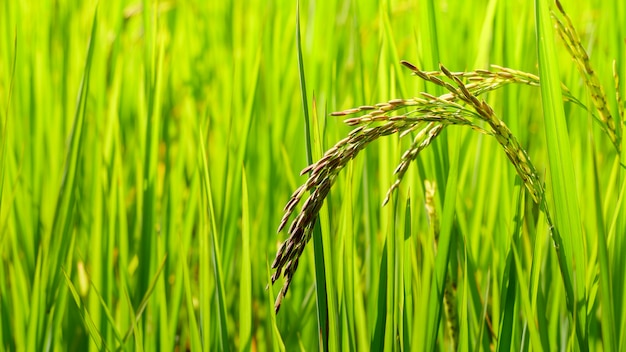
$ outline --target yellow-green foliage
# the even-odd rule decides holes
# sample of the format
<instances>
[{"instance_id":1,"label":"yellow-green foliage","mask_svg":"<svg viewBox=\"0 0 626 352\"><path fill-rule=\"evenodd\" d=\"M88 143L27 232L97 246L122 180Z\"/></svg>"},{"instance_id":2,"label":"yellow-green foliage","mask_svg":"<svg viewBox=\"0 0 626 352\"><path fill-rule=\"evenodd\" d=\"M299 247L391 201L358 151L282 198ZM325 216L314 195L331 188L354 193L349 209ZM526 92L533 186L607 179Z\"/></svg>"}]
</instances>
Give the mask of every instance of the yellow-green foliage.
<instances>
[{"instance_id":1,"label":"yellow-green foliage","mask_svg":"<svg viewBox=\"0 0 626 352\"><path fill-rule=\"evenodd\" d=\"M53 350L353 350L626 350L626 220L626 156L621 155L626 68L624 49L626 6L623 2L475 1L282 1L2 1L0 20L0 350L34 351Z\"/></svg>"}]
</instances>

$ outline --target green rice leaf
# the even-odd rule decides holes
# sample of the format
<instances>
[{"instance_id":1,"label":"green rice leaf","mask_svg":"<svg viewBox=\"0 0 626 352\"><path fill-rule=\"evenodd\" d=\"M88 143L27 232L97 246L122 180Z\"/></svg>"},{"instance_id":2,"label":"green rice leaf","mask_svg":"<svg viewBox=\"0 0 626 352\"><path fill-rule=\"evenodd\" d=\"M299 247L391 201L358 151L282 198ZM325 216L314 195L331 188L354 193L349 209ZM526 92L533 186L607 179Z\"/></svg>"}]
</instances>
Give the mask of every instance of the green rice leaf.
<instances>
[{"instance_id":1,"label":"green rice leaf","mask_svg":"<svg viewBox=\"0 0 626 352\"><path fill-rule=\"evenodd\" d=\"M561 273L566 286L567 302L579 346L584 349L588 347L587 334L587 320L586 315L587 309L585 284L586 266L586 260L578 199L576 188L577 176L574 171L571 148L562 100L562 95L556 55L556 49L547 0L535 0L535 9L536 31L538 47L537 52L541 82L541 93L544 116L544 125L548 146L547 150L550 168L551 184L554 204L555 226L553 232L557 238L562 236L562 243L557 239L557 252L560 257Z\"/></svg>"}]
</instances>

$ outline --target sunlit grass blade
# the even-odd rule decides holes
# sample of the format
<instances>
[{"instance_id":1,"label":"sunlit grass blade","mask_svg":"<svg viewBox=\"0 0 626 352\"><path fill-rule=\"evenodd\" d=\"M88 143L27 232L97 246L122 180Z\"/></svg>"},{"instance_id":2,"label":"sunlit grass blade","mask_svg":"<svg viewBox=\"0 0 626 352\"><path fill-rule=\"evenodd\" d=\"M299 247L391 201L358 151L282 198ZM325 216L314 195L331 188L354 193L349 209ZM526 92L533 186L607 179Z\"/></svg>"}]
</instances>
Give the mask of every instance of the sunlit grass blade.
<instances>
[{"instance_id":1,"label":"sunlit grass blade","mask_svg":"<svg viewBox=\"0 0 626 352\"><path fill-rule=\"evenodd\" d=\"M519 291L518 289L520 303L526 322L529 332L531 344L533 350L542 351L544 350L540 337L539 330L542 327L535 326L536 322L533 317L535 316L534 312L532 311L530 299L528 292L529 292L527 283L525 281L525 276L522 270L522 263L517 250L515 243L511 248L515 264L515 269L517 273L517 277L520 278L519 283Z\"/></svg>"},{"instance_id":2,"label":"sunlit grass blade","mask_svg":"<svg viewBox=\"0 0 626 352\"><path fill-rule=\"evenodd\" d=\"M136 328L137 322L135 318L137 316L136 311L133 305L132 299L128 290L122 287L122 297L126 302L128 309L126 313L130 315L130 323L122 341L122 343L117 350L120 351L128 348L131 344L130 337L134 336L133 342L136 349L140 350L143 345L143 337L142 330Z\"/></svg>"},{"instance_id":3,"label":"sunlit grass blade","mask_svg":"<svg viewBox=\"0 0 626 352\"><path fill-rule=\"evenodd\" d=\"M436 9L437 1L429 0L419 2L419 28L421 40L421 53L423 53L423 59L424 69L429 70L435 70L441 62L441 49L439 43L439 33L437 24L440 19L436 15ZM446 138L440 138L438 142L433 143L434 158L433 159L435 174L435 181L440 186L439 199L443 201L447 188L445 187L450 167L448 157L447 159L449 144ZM436 95L440 95L444 90L438 86L433 88ZM441 135L445 136L447 132L443 131Z\"/></svg>"},{"instance_id":4,"label":"sunlit grass blade","mask_svg":"<svg viewBox=\"0 0 626 352\"><path fill-rule=\"evenodd\" d=\"M159 221L156 214L157 194L157 174L158 154L161 119L161 112L159 108L161 103L163 86L163 73L164 43L157 43L156 37L158 20L156 5L147 0L143 0L143 20L146 38L144 49L144 85L146 101L143 113L145 121L145 132L143 151L143 179L140 240L138 259L137 277L138 283L134 296L134 303L138 304L144 292L148 289L157 251L155 230Z\"/></svg>"},{"instance_id":5,"label":"sunlit grass blade","mask_svg":"<svg viewBox=\"0 0 626 352\"><path fill-rule=\"evenodd\" d=\"M228 329L226 311L226 301L223 276L221 267L220 252L218 246L218 235L211 186L211 182L208 163L206 155L204 134L200 131L199 140L201 153L200 168L202 175L203 203L207 203L208 213L202 216L208 215L209 226L208 231L203 237L210 237L201 241L201 246L200 255L205 259L200 261L202 266L208 264L208 259L211 258L215 284L215 297L217 305L218 317L217 321L219 329L216 345L222 350L229 348ZM203 324L203 344L204 348L209 348L211 339L209 330L204 328ZM201 320L203 321L215 319L207 314L209 310L201 311ZM206 249L208 239L210 250ZM206 288L206 282L205 285L201 285L201 289ZM201 304L207 305L208 301ZM209 268L204 268L203 271ZM201 297L206 297L202 294Z\"/></svg>"},{"instance_id":6,"label":"sunlit grass blade","mask_svg":"<svg viewBox=\"0 0 626 352\"><path fill-rule=\"evenodd\" d=\"M499 299L502 306L500 320L500 329L498 332L498 343L496 347L496 351L509 351L515 348L514 340L517 336L515 335L516 329L517 314L516 309L516 295L518 283L518 279L516 271L513 269L514 261L512 252L510 251L507 256L505 269L501 281L507 285L503 287L502 295Z\"/></svg>"},{"instance_id":7,"label":"sunlit grass blade","mask_svg":"<svg viewBox=\"0 0 626 352\"><path fill-rule=\"evenodd\" d=\"M616 166L618 174L618 179L616 182L618 188L613 192L617 193L617 200L614 207L610 208L609 216L612 213L611 221L608 232L607 243L610 247L609 257L610 259L609 263L612 270L612 280L615 315L615 327L618 338L617 344L618 348L626 347L626 308L626 295L623 295L623 289L626 285L626 256L622 255L626 247L626 238L622 235L626 226L626 173L623 167L619 164L623 164L626 160L626 153L622 153L618 162L616 160ZM626 139L622 139L622 145L626 147ZM610 187L608 193L612 193Z\"/></svg>"},{"instance_id":8,"label":"sunlit grass blade","mask_svg":"<svg viewBox=\"0 0 626 352\"><path fill-rule=\"evenodd\" d=\"M594 190L596 207L597 229L596 235L597 239L600 282L600 295L602 311L601 319L603 342L603 346L606 351L616 350L616 327L614 313L613 289L611 279L613 271L609 264L609 255L605 225L603 212L601 206L603 204L600 183L600 176L598 173L598 164L595 151L592 155L594 175Z\"/></svg>"},{"instance_id":9,"label":"sunlit grass blade","mask_svg":"<svg viewBox=\"0 0 626 352\"><path fill-rule=\"evenodd\" d=\"M314 227L312 236L315 260L315 273L316 287L317 309L319 340L321 350L326 351L329 349L329 316L326 271L322 236L318 220ZM298 57L298 69L300 80L300 90L302 101L303 114L305 130L306 151L308 165L313 164L313 154L311 138L312 134L310 126L310 122L308 104L308 98L306 88L304 61L302 51L300 25L300 2L297 0L296 9L296 41Z\"/></svg>"},{"instance_id":10,"label":"sunlit grass blade","mask_svg":"<svg viewBox=\"0 0 626 352\"><path fill-rule=\"evenodd\" d=\"M4 221L2 221L2 212L4 201L4 182L6 166L7 151L8 145L7 138L7 134L11 101L15 79L15 74L17 59L17 32L15 35L13 51L13 59L8 94L6 102L6 108L4 116L4 121L2 121L1 132L2 137L0 143L0 233L6 233L3 231L4 225ZM0 234L0 243L4 236ZM0 336L0 344L3 342Z\"/></svg>"},{"instance_id":11,"label":"sunlit grass blade","mask_svg":"<svg viewBox=\"0 0 626 352\"><path fill-rule=\"evenodd\" d=\"M107 306L102 296L91 280L90 281L90 290L93 290L99 301L101 308L105 314L107 321L109 324L109 328L111 328L114 334L114 336L117 342L120 343L122 342L123 338L116 324L116 320L112 314L111 310ZM71 292L71 287L70 290Z\"/></svg>"},{"instance_id":12,"label":"sunlit grass blade","mask_svg":"<svg viewBox=\"0 0 626 352\"><path fill-rule=\"evenodd\" d=\"M65 259L65 253L69 245L69 237L72 231L71 223L74 211L78 162L82 148L87 96L89 89L91 66L96 37L97 19L97 10L94 14L91 34L83 76L78 94L77 103L72 131L69 139L69 143L65 161L66 163L64 176L59 193L52 231L53 238L50 238L50 250L49 267L50 275L45 275L51 278L48 291L50 294L47 306L51 305L61 273L57 270L58 264Z\"/></svg>"},{"instance_id":13,"label":"sunlit grass blade","mask_svg":"<svg viewBox=\"0 0 626 352\"><path fill-rule=\"evenodd\" d=\"M462 291L458 290L460 298L460 316L458 316L460 323L455 327L451 321L446 324L450 327L451 343L452 350L469 350L471 345L470 338L470 321L471 321L468 294L470 284L467 279L469 277L468 272L467 255L464 255L465 261L462 266L463 270L463 277L464 281L462 287ZM449 295L447 286L451 276L450 274L450 270L447 271L446 284L444 287L443 300L444 313L446 314L446 320L449 319L447 315L452 316L452 309L449 313L446 306L447 300L446 295ZM454 314L458 314L455 310Z\"/></svg>"},{"instance_id":14,"label":"sunlit grass blade","mask_svg":"<svg viewBox=\"0 0 626 352\"><path fill-rule=\"evenodd\" d=\"M268 324L269 334L271 338L271 345L273 351L279 351L283 352L287 350L286 349L279 330L278 329L276 319L276 313L274 310L274 303L275 297L272 284L269 263L266 259L266 282L268 283L267 290L268 313L270 317Z\"/></svg>"},{"instance_id":15,"label":"sunlit grass blade","mask_svg":"<svg viewBox=\"0 0 626 352\"><path fill-rule=\"evenodd\" d=\"M53 316L46 316L45 312L53 311L57 301L62 276L58 268L66 259L68 255L73 231L72 225L75 210L78 166L83 142L83 130L85 119L88 92L90 85L90 73L96 38L97 18L97 11L94 11L92 26L87 52L83 74L77 97L77 101L71 133L68 141L63 178L56 201L57 204L51 231L44 240L43 248L38 252L37 265L41 270L34 278L34 285L36 289L32 291L31 301L34 302L32 314L29 318L30 322L28 329L28 347L38 349L43 349L45 336L52 339L54 328L51 324Z\"/></svg>"},{"instance_id":16,"label":"sunlit grass blade","mask_svg":"<svg viewBox=\"0 0 626 352\"><path fill-rule=\"evenodd\" d=\"M373 288L377 290L376 295L375 307L377 307L375 324L373 334L371 341L370 350L384 350L385 334L385 329L387 317L387 289L386 289L389 280L388 273L388 245L389 237L387 237L383 247L377 280L378 286Z\"/></svg>"},{"instance_id":17,"label":"sunlit grass blade","mask_svg":"<svg viewBox=\"0 0 626 352\"><path fill-rule=\"evenodd\" d=\"M545 219L540 215L538 228L535 234L535 245L532 254L532 266L530 276L530 290L532 308L535 313L536 324L544 328L538 329L542 345L547 348L554 348L555 344L550 344L550 327L547 318L548 313L547 304L547 296L543 289L541 280L543 279L542 271L546 271L543 265L546 252L546 248L551 243L540 235L546 233L545 226ZM564 297L559 297L559 299L551 303L555 305L564 301Z\"/></svg>"},{"instance_id":18,"label":"sunlit grass blade","mask_svg":"<svg viewBox=\"0 0 626 352\"><path fill-rule=\"evenodd\" d=\"M189 268L186 261L181 261L185 299L185 304L188 317L188 325L189 343L192 350L202 350L201 331L197 322L196 310L194 306L194 299L191 286L191 281L189 273ZM184 248L182 243L180 243L182 248ZM183 251L185 254L187 251Z\"/></svg>"},{"instance_id":19,"label":"sunlit grass blade","mask_svg":"<svg viewBox=\"0 0 626 352\"><path fill-rule=\"evenodd\" d=\"M432 0L420 2L420 31L422 39L421 46L421 50L424 54L423 60L425 69L430 70L436 69L441 61L440 58L439 37L437 24L436 7L437 2Z\"/></svg>"},{"instance_id":20,"label":"sunlit grass blade","mask_svg":"<svg viewBox=\"0 0 626 352\"><path fill-rule=\"evenodd\" d=\"M490 333L489 331L485 331L487 326L488 310L489 306L487 303L491 292L490 291L491 274L488 271L487 280L487 284L485 288L485 292L482 300L483 304L483 308L480 320L479 319L480 326L474 349L478 351L483 341L487 341L487 339L483 339L484 336ZM488 345L482 345L483 350L488 347Z\"/></svg>"},{"instance_id":21,"label":"sunlit grass blade","mask_svg":"<svg viewBox=\"0 0 626 352\"><path fill-rule=\"evenodd\" d=\"M547 0L535 0L535 12L537 43L537 53L541 82L541 93L544 118L544 126L548 144L547 151L550 168L551 184L554 201L554 210L555 226L554 233L557 238L562 236L563 248L556 248L560 256L561 273L566 287L567 301L579 346L583 349L587 348L587 310L585 280L586 270L586 259L576 187L577 178L573 167L570 143L562 100L561 86L558 72L559 68L556 57L556 49Z\"/></svg>"},{"instance_id":22,"label":"sunlit grass blade","mask_svg":"<svg viewBox=\"0 0 626 352\"><path fill-rule=\"evenodd\" d=\"M237 119L233 120L229 139L236 141L237 151L235 157L227 156L226 166L224 173L226 179L225 192L222 196L224 200L222 207L223 211L220 223L223 227L224 235L219 237L219 242L222 253L222 261L230 264L222 266L226 276L230 271L235 258L237 234L238 230L236 226L241 216L239 211L241 195L241 165L245 165L250 153L250 138L252 131L252 122L256 115L255 110L258 102L257 89L261 63L260 49L256 49L256 59L250 64L243 63L240 68L236 68L236 74L240 74L245 78L240 89L245 89L245 99L241 102L241 122ZM235 90L239 86L235 85Z\"/></svg>"},{"instance_id":23,"label":"sunlit grass blade","mask_svg":"<svg viewBox=\"0 0 626 352\"><path fill-rule=\"evenodd\" d=\"M156 272L150 282L147 290L144 294L141 300L135 310L133 320L130 327L124 336L123 343L125 343L132 334L141 333L142 329L136 329L136 326L140 323L142 315L147 307L152 294L156 286L158 280L165 266L168 257L164 257L161 262Z\"/></svg>"},{"instance_id":24,"label":"sunlit grass blade","mask_svg":"<svg viewBox=\"0 0 626 352\"><path fill-rule=\"evenodd\" d=\"M239 330L239 351L247 351L251 349L252 321L252 291L251 284L252 280L251 267L250 238L250 219L249 210L248 189L245 168L242 168L242 240L241 263L241 268L240 303L239 307L240 311Z\"/></svg>"},{"instance_id":25,"label":"sunlit grass blade","mask_svg":"<svg viewBox=\"0 0 626 352\"><path fill-rule=\"evenodd\" d=\"M342 349L355 350L357 346L362 346L357 341L359 322L355 318L355 305L359 302L357 298L359 296L355 287L355 261L358 255L354 250L354 240L353 219L354 217L352 199L353 201L353 187L349 186L343 190L343 199L352 200L349 202L344 202L341 206L341 223L339 226L339 245L337 249L339 258L337 265L336 279L338 283L339 306L341 323L341 331L340 336ZM346 172L349 185L355 180L354 169L351 164Z\"/></svg>"},{"instance_id":26,"label":"sunlit grass blade","mask_svg":"<svg viewBox=\"0 0 626 352\"><path fill-rule=\"evenodd\" d=\"M450 254L451 243L455 241L456 233L453 227L454 221L454 211L456 202L458 175L459 151L453 148L448 150L449 156L450 171L447 178L446 189L441 220L441 230L437 248L437 255L435 261L435 270L431 284L427 320L427 330L425 336L424 334L426 350L434 350L437 340L442 313L442 301ZM459 131L449 132L452 141L459 141Z\"/></svg>"},{"instance_id":27,"label":"sunlit grass blade","mask_svg":"<svg viewBox=\"0 0 626 352\"><path fill-rule=\"evenodd\" d=\"M4 182L7 165L7 150L8 146L7 135L9 117L12 93L15 80L15 71L17 59L17 34L16 32L14 42L12 67L9 85L9 91L7 97L4 118L0 127L2 129L1 133L0 150L0 243L2 243L7 232L5 226L7 225L3 215L3 208L6 209L4 191ZM14 285L8 285L7 274L11 273L5 273L6 267L0 268L0 292L4 293L0 299L0 346L4 346L10 349L15 349L9 328L12 320L8 299L9 295L9 287Z\"/></svg>"},{"instance_id":28,"label":"sunlit grass blade","mask_svg":"<svg viewBox=\"0 0 626 352\"><path fill-rule=\"evenodd\" d=\"M615 312L615 326L619 339L617 346L618 350L626 348L626 297L623 293L626 288L626 257L623 252L626 252L626 236L622 235L626 229L626 211L624 191L626 187L626 169L622 166L626 164L626 153L622 152L619 156L620 166L618 184L620 188L620 192L614 212L616 216L616 224L615 232L610 231L608 236L613 235L614 241L607 241L612 250L610 254L613 271L613 276L611 277L613 284L613 292ZM623 106L619 109L620 119L620 124L622 131L626 130L626 121L623 120L624 108ZM626 138L621 138L621 151L626 150ZM624 79L624 65L622 65L622 74L621 78ZM623 104L622 100L618 98L618 104Z\"/></svg>"},{"instance_id":29,"label":"sunlit grass blade","mask_svg":"<svg viewBox=\"0 0 626 352\"><path fill-rule=\"evenodd\" d=\"M89 335L96 345L98 349L102 349L111 350L111 348L107 345L105 340L102 336L91 316L88 311L85 305L82 301L78 292L76 288L65 270L62 270L64 276L68 287L76 305L79 311L84 324L88 330Z\"/></svg>"}]
</instances>

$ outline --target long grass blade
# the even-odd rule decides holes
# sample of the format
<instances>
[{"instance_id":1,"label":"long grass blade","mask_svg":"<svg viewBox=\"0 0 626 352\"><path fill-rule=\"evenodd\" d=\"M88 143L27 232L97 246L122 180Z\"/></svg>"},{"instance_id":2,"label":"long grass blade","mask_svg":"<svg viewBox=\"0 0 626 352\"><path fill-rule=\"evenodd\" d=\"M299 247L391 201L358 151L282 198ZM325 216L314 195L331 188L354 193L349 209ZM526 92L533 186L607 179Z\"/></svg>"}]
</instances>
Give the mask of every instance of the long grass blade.
<instances>
[{"instance_id":1,"label":"long grass blade","mask_svg":"<svg viewBox=\"0 0 626 352\"><path fill-rule=\"evenodd\" d=\"M107 347L106 341L98 329L90 314L85 305L80 298L78 291L72 282L69 276L65 270L62 270L66 282L74 300L79 311L84 324L87 328L89 332L90 337L96 345L98 349L103 350L103 349L110 350L112 349L108 346Z\"/></svg>"},{"instance_id":2,"label":"long grass blade","mask_svg":"<svg viewBox=\"0 0 626 352\"><path fill-rule=\"evenodd\" d=\"M222 350L228 349L229 338L226 311L226 300L223 275L221 267L220 252L218 246L218 235L211 186L211 182L207 158L204 145L205 141L202 131L200 131L199 142L201 146L201 153L200 168L202 175L203 196L208 206L208 220L210 224L209 233L205 236L209 237L210 251L201 251L205 258L211 258L215 283L215 297L217 302L218 314L218 323L219 331L217 345ZM209 331L203 329L204 348L209 348L208 343ZM214 318L207 315L200 317L204 320L210 320Z\"/></svg>"},{"instance_id":3,"label":"long grass blade","mask_svg":"<svg viewBox=\"0 0 626 352\"><path fill-rule=\"evenodd\" d=\"M147 307L152 294L153 293L159 278L165 266L168 257L164 257L161 262L156 272L149 283L147 290L142 297L142 298L134 312L133 321L130 327L124 336L123 341L122 339L124 345L127 342L130 336L134 334L141 334L141 329L136 329L136 326L141 322L141 318L144 312Z\"/></svg>"},{"instance_id":4,"label":"long grass blade","mask_svg":"<svg viewBox=\"0 0 626 352\"><path fill-rule=\"evenodd\" d=\"M272 281L271 278L269 262L266 259L266 281L268 284L267 295L268 307L268 313L270 317L268 324L269 334L271 338L271 342L272 350L284 352L286 349L280 333L278 329L276 318L276 313L273 307L275 296L273 292L273 287L271 284Z\"/></svg>"},{"instance_id":5,"label":"long grass blade","mask_svg":"<svg viewBox=\"0 0 626 352\"><path fill-rule=\"evenodd\" d=\"M4 118L1 128L2 139L0 142L0 232L5 233L1 231L4 226L1 215L4 201L4 180L5 176L8 141L7 143L8 117L10 112L11 100L15 79L15 74L17 59L17 48L18 42L16 33L14 38L13 59L8 93ZM0 242L4 236L0 235Z\"/></svg>"},{"instance_id":6,"label":"long grass blade","mask_svg":"<svg viewBox=\"0 0 626 352\"><path fill-rule=\"evenodd\" d=\"M576 337L581 348L587 348L587 309L585 285L586 261L578 200L576 189L576 174L573 167L570 143L564 110L561 100L562 95L556 56L556 49L547 0L535 0L535 9L536 31L538 47L537 52L541 82L541 93L544 116L544 125L548 146L547 150L549 159L551 182L554 198L555 229L553 230L557 237L563 236L563 248L557 248L557 253L562 256L561 266L561 273L566 284L567 302L571 315L573 325L576 331Z\"/></svg>"},{"instance_id":7,"label":"long grass blade","mask_svg":"<svg viewBox=\"0 0 626 352\"><path fill-rule=\"evenodd\" d=\"M602 310L602 318L603 346L606 351L616 350L617 345L616 336L616 326L614 314L613 286L611 281L612 273L612 269L609 264L609 252L607 242L607 235L601 206L603 202L601 198L600 177L598 173L598 165L596 153L592 153L593 166L594 172L594 189L596 209L597 227L597 239L600 282L600 295Z\"/></svg>"},{"instance_id":8,"label":"long grass blade","mask_svg":"<svg viewBox=\"0 0 626 352\"><path fill-rule=\"evenodd\" d=\"M242 245L240 299L240 303L239 307L240 311L239 348L240 351L248 351L251 349L252 327L252 289L251 284L252 280L251 265L250 240L251 242L249 206L248 195L248 189L245 168L242 168Z\"/></svg>"},{"instance_id":9,"label":"long grass blade","mask_svg":"<svg viewBox=\"0 0 626 352\"><path fill-rule=\"evenodd\" d=\"M428 331L425 336L425 342L426 350L434 350L436 345L442 313L442 304L445 285L448 268L448 264L450 260L450 250L452 242L455 241L456 233L453 227L454 221L454 212L456 201L458 176L459 150L450 149L449 152L450 171L448 175L441 222L441 229L438 244L437 256L435 260L435 270L430 290L430 303L428 307L427 324ZM458 131L449 132L452 139L458 141L459 135Z\"/></svg>"},{"instance_id":10,"label":"long grass blade","mask_svg":"<svg viewBox=\"0 0 626 352\"><path fill-rule=\"evenodd\" d=\"M315 263L315 274L316 288L317 308L318 326L320 349L328 352L329 346L329 334L328 299L326 286L327 282L326 278L324 252L321 232L319 223L315 223L313 231L313 240ZM313 162L310 121L309 114L305 75L304 62L302 51L300 25L300 1L296 2L296 41L298 57L298 68L300 80L300 91L302 99L303 115L304 119L307 162L310 166Z\"/></svg>"}]
</instances>

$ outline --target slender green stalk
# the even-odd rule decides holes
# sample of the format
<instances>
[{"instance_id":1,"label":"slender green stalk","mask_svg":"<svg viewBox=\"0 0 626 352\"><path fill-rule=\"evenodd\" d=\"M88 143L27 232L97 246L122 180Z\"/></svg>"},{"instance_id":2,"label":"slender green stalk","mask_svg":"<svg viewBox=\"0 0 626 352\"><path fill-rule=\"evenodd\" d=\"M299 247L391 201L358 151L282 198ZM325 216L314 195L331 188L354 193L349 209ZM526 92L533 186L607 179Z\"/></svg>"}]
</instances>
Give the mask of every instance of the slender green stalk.
<instances>
[{"instance_id":1,"label":"slender green stalk","mask_svg":"<svg viewBox=\"0 0 626 352\"><path fill-rule=\"evenodd\" d=\"M315 260L315 272L316 288L317 310L318 326L320 349L328 352L329 346L329 336L328 299L326 286L327 284L325 268L324 250L321 231L317 220L313 227L314 252ZM304 59L302 53L302 46L300 26L300 1L296 1L296 38L298 58L298 70L300 78L300 91L302 99L303 117L304 119L307 162L313 164L313 156L311 138L311 133L308 103L308 98L306 90L306 85L304 63ZM278 311L280 301L277 301L276 311ZM283 291L278 295L285 295Z\"/></svg>"},{"instance_id":2,"label":"slender green stalk","mask_svg":"<svg viewBox=\"0 0 626 352\"><path fill-rule=\"evenodd\" d=\"M564 258L561 269L562 276L566 283L568 305L575 330L575 334L580 348L586 349L588 345L587 336L587 309L585 284L586 266L586 260L576 187L576 175L573 166L570 143L563 106L560 102L562 94L559 80L555 46L549 13L547 0L535 0L536 33L538 46L537 53L539 64L540 77L542 77L541 94L544 113L544 126L549 147L547 149L551 171L552 191L554 199L555 227L553 231L559 236L563 233L564 239L562 248L556 247ZM573 284L573 292L569 292L568 281Z\"/></svg>"}]
</instances>

